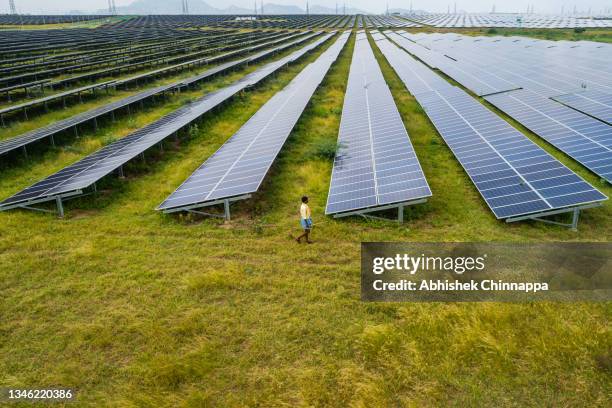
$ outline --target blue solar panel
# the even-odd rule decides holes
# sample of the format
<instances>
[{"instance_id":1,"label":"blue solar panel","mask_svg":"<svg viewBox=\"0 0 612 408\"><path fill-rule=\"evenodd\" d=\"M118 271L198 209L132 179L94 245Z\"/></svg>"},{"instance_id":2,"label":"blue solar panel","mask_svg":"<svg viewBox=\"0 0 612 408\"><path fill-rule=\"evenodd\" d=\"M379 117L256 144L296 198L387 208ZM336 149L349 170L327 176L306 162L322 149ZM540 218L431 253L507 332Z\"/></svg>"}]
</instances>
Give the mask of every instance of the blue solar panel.
<instances>
[{"instance_id":1,"label":"blue solar panel","mask_svg":"<svg viewBox=\"0 0 612 408\"><path fill-rule=\"evenodd\" d=\"M411 56L397 47L388 40L379 40L376 44L397 74L413 95L438 90L449 89L453 87L450 83L435 73L425 65L417 61ZM408 41L393 32L388 32L389 38L401 41Z\"/></svg>"},{"instance_id":2,"label":"blue solar panel","mask_svg":"<svg viewBox=\"0 0 612 408\"><path fill-rule=\"evenodd\" d=\"M398 203L409 203L431 196L431 192L394 101L364 32L357 36L345 97L338 140L340 146L335 159L326 209L326 214L336 214L351 211L369 209Z\"/></svg>"},{"instance_id":3,"label":"blue solar panel","mask_svg":"<svg viewBox=\"0 0 612 408\"><path fill-rule=\"evenodd\" d=\"M485 99L515 119L536 134L595 173L609 182L612 182L612 127L608 125L549 99L527 90L520 90L486 97Z\"/></svg>"},{"instance_id":4,"label":"blue solar panel","mask_svg":"<svg viewBox=\"0 0 612 408\"><path fill-rule=\"evenodd\" d=\"M593 90L584 92L557 96L553 97L553 99L576 110L584 113L605 122L610 125L612 125L612 91Z\"/></svg>"},{"instance_id":5,"label":"blue solar panel","mask_svg":"<svg viewBox=\"0 0 612 408\"><path fill-rule=\"evenodd\" d=\"M226 87L210 93L181 108L174 111L158 120L107 146L14 195L0 203L0 210L4 210L27 205L37 202L48 201L81 194L82 190L95 184L98 180L119 168L124 164L181 129L241 91L257 83L291 62L299 58L329 39L333 34L327 34L316 41L276 61L270 63L245 76Z\"/></svg>"},{"instance_id":6,"label":"blue solar panel","mask_svg":"<svg viewBox=\"0 0 612 408\"><path fill-rule=\"evenodd\" d=\"M608 198L522 134L460 89L456 88L451 91L436 91L416 96L437 129L462 165L497 218L503 219L603 201Z\"/></svg>"},{"instance_id":7,"label":"blue solar panel","mask_svg":"<svg viewBox=\"0 0 612 408\"><path fill-rule=\"evenodd\" d=\"M383 53L408 88L415 96L466 171L497 218L510 219L533 216L567 208L585 206L608 199L606 197L526 137L459 88L441 86L434 73L402 51L393 50L394 46L381 40L377 42ZM427 51L424 47L412 43L409 47ZM523 91L512 91L501 97ZM586 127L581 127L582 132L586 132ZM398 35L388 33L391 38ZM602 124L598 122L599 130Z\"/></svg>"},{"instance_id":8,"label":"blue solar panel","mask_svg":"<svg viewBox=\"0 0 612 408\"><path fill-rule=\"evenodd\" d=\"M257 190L318 86L348 40L349 33L345 33L313 63L300 72L284 89L276 94L236 133L192 174L187 180L160 205L157 209L171 212L215 204L221 199L228 199L252 193Z\"/></svg>"}]
</instances>

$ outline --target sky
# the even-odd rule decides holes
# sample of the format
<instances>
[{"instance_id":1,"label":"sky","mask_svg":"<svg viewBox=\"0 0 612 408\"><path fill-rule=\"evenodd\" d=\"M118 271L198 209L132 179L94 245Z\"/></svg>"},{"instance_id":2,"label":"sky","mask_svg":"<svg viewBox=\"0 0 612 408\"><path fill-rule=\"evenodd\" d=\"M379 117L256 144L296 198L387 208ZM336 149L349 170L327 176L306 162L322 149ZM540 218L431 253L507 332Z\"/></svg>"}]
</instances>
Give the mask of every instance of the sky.
<instances>
[{"instance_id":1,"label":"sky","mask_svg":"<svg viewBox=\"0 0 612 408\"><path fill-rule=\"evenodd\" d=\"M535 12L559 14L564 4L566 13L576 6L580 10L585 12L591 7L594 14L599 13L605 8L612 8L612 0L473 0L457 0L457 10L471 12L490 12L494 3L498 12L513 12L526 11L529 4L533 4ZM58 13L73 10L93 11L107 8L107 0L14 0L19 13ZM448 5L453 11L455 0L412 0L413 8L436 12L446 12ZM383 13L386 6L386 0L347 0L347 6L355 7L373 13ZM234 5L250 9L253 8L253 0L203 0L212 6L222 8ZM264 0L264 3L271 3L289 5L297 5L305 8L306 0ZM409 9L411 0L388 0L389 8L404 8ZM316 4L334 8L336 0L310 0L310 4ZM9 0L0 0L0 13L7 13L9 9ZM130 4L133 0L115 0L115 5L120 6ZM342 5L343 0L339 0L337 4Z\"/></svg>"}]
</instances>

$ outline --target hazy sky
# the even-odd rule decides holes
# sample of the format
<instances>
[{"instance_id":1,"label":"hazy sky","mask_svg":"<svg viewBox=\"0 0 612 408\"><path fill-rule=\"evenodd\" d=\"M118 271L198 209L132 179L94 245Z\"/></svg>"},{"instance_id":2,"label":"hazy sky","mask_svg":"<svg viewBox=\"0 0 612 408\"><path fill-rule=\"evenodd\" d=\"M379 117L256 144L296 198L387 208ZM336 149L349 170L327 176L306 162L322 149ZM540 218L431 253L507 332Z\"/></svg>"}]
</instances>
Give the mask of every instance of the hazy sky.
<instances>
[{"instance_id":1,"label":"hazy sky","mask_svg":"<svg viewBox=\"0 0 612 408\"><path fill-rule=\"evenodd\" d=\"M457 10L463 10L471 12L489 12L495 3L497 12L507 12L526 11L528 4L533 4L536 12L547 13L559 13L563 4L566 12L573 9L575 4L581 10L586 12L591 6L594 14L600 12L605 8L612 8L612 0L476 0L457 0ZM71 10L79 10L90 11L107 7L107 0L15 0L18 11L25 13L54 13ZM413 8L436 12L446 12L448 5L453 10L454 0L412 0ZM380 13L385 10L386 0L351 0L346 2L349 6L356 7L371 12ZM224 8L232 4L251 9L253 5L253 0L203 0L214 7ZM264 0L264 3L287 4L298 5L305 9L306 0ZM389 7L395 7L410 8L410 0L388 0ZM334 7L336 0L310 0L310 3ZM9 0L0 0L0 13L6 13L9 9ZM130 4L133 0L114 0L117 6ZM343 0L339 0L337 4L342 5Z\"/></svg>"}]
</instances>

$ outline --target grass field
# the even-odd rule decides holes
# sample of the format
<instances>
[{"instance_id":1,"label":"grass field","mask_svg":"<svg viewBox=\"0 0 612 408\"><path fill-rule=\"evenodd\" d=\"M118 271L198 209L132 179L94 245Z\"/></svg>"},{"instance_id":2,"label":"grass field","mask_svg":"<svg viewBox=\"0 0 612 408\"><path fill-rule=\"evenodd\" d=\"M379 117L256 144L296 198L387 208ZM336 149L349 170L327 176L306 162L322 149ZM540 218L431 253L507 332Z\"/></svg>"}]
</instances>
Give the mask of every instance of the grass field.
<instances>
[{"instance_id":1,"label":"grass field","mask_svg":"<svg viewBox=\"0 0 612 408\"><path fill-rule=\"evenodd\" d=\"M336 140L354 35L295 129L258 195L233 207L233 221L159 214L153 209L307 63L317 57L316 52L204 119L186 140L147 155L147 163L128 167L126 180L108 179L99 195L67 202L67 217L60 220L51 215L22 211L0 212L0 385L19 387L60 385L77 389L79 406L209 406L213 407L352 406L610 406L612 347L610 304L541 303L533 304L369 304L359 301L359 250L361 241L496 241L500 242L607 241L612 234L612 205L583 212L578 232L533 221L509 225L496 220L416 102L376 51L434 195L427 204L406 209L406 224L356 219L334 220L323 215L332 162L318 153ZM178 106L183 100L177 99L170 104L152 107L128 120L101 128L98 132L1 172L0 197L5 197ZM289 236L298 234L299 197L308 193L315 219L314 244L298 246ZM609 196L612 189L533 135L529 136ZM209 83L203 91L212 90L247 71L240 71Z\"/></svg>"}]
</instances>

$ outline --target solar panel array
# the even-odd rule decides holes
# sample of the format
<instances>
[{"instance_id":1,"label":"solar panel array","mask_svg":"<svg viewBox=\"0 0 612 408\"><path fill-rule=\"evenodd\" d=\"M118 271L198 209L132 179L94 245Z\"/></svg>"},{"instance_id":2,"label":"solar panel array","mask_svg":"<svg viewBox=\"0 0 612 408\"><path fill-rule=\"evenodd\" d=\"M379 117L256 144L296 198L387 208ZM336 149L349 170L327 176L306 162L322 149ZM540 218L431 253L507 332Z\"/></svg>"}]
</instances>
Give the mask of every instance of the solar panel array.
<instances>
[{"instance_id":1,"label":"solar panel array","mask_svg":"<svg viewBox=\"0 0 612 408\"><path fill-rule=\"evenodd\" d=\"M348 40L349 33L343 33L318 59L303 70L281 91L276 94L236 133L192 174L188 179L159 206L157 210L174 211L207 205L221 199L227 199L252 193L257 190L312 96L333 63Z\"/></svg>"},{"instance_id":2,"label":"solar panel array","mask_svg":"<svg viewBox=\"0 0 612 408\"><path fill-rule=\"evenodd\" d=\"M578 93L561 95L553 97L553 99L576 110L598 119L612 126L612 91L593 90Z\"/></svg>"},{"instance_id":3,"label":"solar panel array","mask_svg":"<svg viewBox=\"0 0 612 408\"><path fill-rule=\"evenodd\" d=\"M339 148L335 158L326 208L326 214L336 214L422 200L432 195L419 162L392 96L371 48L365 33L358 33L352 60L343 109L338 139Z\"/></svg>"},{"instance_id":4,"label":"solar panel array","mask_svg":"<svg viewBox=\"0 0 612 408\"><path fill-rule=\"evenodd\" d=\"M418 23L431 26L448 28L483 27L516 28L575 28L582 27L586 28L611 27L612 23L609 16L606 18L595 18L590 15L548 15L529 13L507 13L501 14L489 13L485 14L471 13L407 13L405 17Z\"/></svg>"},{"instance_id":5,"label":"solar panel array","mask_svg":"<svg viewBox=\"0 0 612 408\"><path fill-rule=\"evenodd\" d=\"M612 126L604 120L611 115L609 102L612 91L612 45L587 42L559 42L513 37L469 37L457 34L411 34L400 31L401 35L389 34L399 44L431 66L441 70L512 117L543 139L574 159L605 180L610 181L612 165ZM465 79L458 71L469 73L471 78ZM510 86L504 88L503 83L512 84L515 89Z\"/></svg>"},{"instance_id":6,"label":"solar panel array","mask_svg":"<svg viewBox=\"0 0 612 408\"><path fill-rule=\"evenodd\" d=\"M252 63L272 54L306 41L317 35L316 32L304 35L300 35L299 39L253 54L241 59L218 65L192 77L177 81L171 84L161 86L143 91L120 100L76 115L59 121L52 124L0 142L0 155L5 154L45 138L51 137L58 133L81 124L135 103L140 102L166 91L193 85L214 75L224 72L241 65ZM271 45L294 37L294 35L266 43L266 45ZM246 48L250 51L258 49L260 45ZM119 82L130 81L134 78L127 78Z\"/></svg>"},{"instance_id":7,"label":"solar panel array","mask_svg":"<svg viewBox=\"0 0 612 408\"><path fill-rule=\"evenodd\" d=\"M411 21L397 16L377 15L368 15L364 17L368 28L376 28L391 27L396 28L417 27L421 27L421 25L417 23Z\"/></svg>"},{"instance_id":8,"label":"solar panel array","mask_svg":"<svg viewBox=\"0 0 612 408\"><path fill-rule=\"evenodd\" d=\"M267 14L265 8L263 14L233 14L211 15L151 15L133 16L129 18L107 24L106 27L121 28L138 28L142 27L151 28L193 28L208 27L238 29L280 29L331 28L343 29L353 27L357 16L341 14L321 14L312 12L317 6L312 6L310 14Z\"/></svg>"},{"instance_id":9,"label":"solar panel array","mask_svg":"<svg viewBox=\"0 0 612 408\"><path fill-rule=\"evenodd\" d=\"M23 147L40 140L54 135L65 130L94 119L132 104L139 102L166 91L176 88L176 84L169 84L144 91L127 97L120 100L65 119L9 139L0 141L0 155L2 155Z\"/></svg>"},{"instance_id":10,"label":"solar panel array","mask_svg":"<svg viewBox=\"0 0 612 408\"><path fill-rule=\"evenodd\" d=\"M498 219L508 219L596 203L608 198L518 131L459 88L438 87L437 75L432 71L428 74L420 67L411 70L420 72L421 81L429 86L430 92L424 91L423 85L415 86L415 96L436 128L465 170L492 211ZM423 65L405 53L404 57L405 63L400 65L397 52L389 52L392 45L381 40L377 44L396 72L403 72L399 78L407 78L409 68ZM409 81L404 83L412 93L413 82Z\"/></svg>"},{"instance_id":11,"label":"solar panel array","mask_svg":"<svg viewBox=\"0 0 612 408\"><path fill-rule=\"evenodd\" d=\"M519 91L487 96L485 99L518 121L530 130L583 165L587 168L607 181L612 183L612 128L608 125L565 106L551 101L531 91L525 89Z\"/></svg>"},{"instance_id":12,"label":"solar panel array","mask_svg":"<svg viewBox=\"0 0 612 408\"><path fill-rule=\"evenodd\" d=\"M298 59L330 38L333 34L328 34L287 56L266 65L226 87L211 93L181 108L113 143L16 194L0 203L0 211L16 207L27 205L32 202L49 201L65 195L73 195L82 193L82 189L92 186L96 182L132 159L194 121L204 114L241 91L259 82L287 64Z\"/></svg>"}]
</instances>

